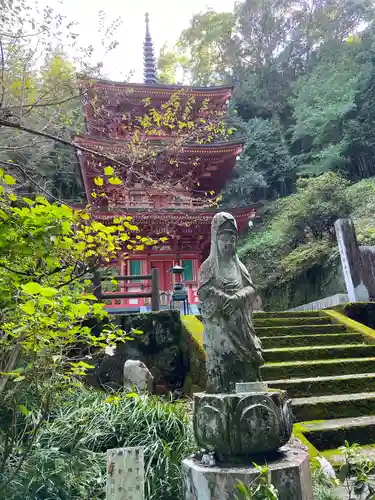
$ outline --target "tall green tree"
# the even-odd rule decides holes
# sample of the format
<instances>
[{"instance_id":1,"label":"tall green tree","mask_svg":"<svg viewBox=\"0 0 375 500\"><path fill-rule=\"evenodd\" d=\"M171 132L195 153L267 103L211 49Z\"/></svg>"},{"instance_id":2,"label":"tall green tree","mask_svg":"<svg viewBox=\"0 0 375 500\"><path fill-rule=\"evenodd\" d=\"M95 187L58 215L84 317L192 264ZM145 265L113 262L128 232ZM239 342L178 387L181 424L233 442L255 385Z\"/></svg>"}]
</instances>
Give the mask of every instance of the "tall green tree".
<instances>
[{"instance_id":1,"label":"tall green tree","mask_svg":"<svg viewBox=\"0 0 375 500\"><path fill-rule=\"evenodd\" d=\"M233 73L233 65L235 42L233 38L235 18L233 13L218 13L210 9L204 12L194 15L190 22L190 26L182 32L174 50L170 51L163 47L160 53L158 61L159 74L163 82L172 80L175 84L177 71L184 74L185 82L205 86L226 83L231 80Z\"/></svg>"}]
</instances>

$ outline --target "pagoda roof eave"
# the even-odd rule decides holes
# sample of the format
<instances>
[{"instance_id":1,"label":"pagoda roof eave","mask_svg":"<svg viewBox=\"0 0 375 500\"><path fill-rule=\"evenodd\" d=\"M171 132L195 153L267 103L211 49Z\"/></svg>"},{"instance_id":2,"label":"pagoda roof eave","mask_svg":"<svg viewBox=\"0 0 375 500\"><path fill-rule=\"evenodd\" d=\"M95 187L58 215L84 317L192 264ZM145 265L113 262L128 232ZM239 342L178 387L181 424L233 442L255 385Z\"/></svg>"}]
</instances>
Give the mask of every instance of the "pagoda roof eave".
<instances>
[{"instance_id":1,"label":"pagoda roof eave","mask_svg":"<svg viewBox=\"0 0 375 500\"><path fill-rule=\"evenodd\" d=\"M163 226L167 225L175 227L176 229L180 228L189 227L192 223L199 224L207 232L211 226L212 219L214 215L223 210L219 208L214 209L196 210L186 210L176 209L167 211L165 210L141 211L138 209L132 210L94 211L90 212L93 218L100 221L112 221L115 217L124 216L132 216L134 224L141 228L141 226L147 226L152 227L155 233L162 234L165 229ZM243 208L231 209L231 213L235 218L237 222L239 232L242 233L248 222L256 217L256 207L250 207Z\"/></svg>"},{"instance_id":2,"label":"pagoda roof eave","mask_svg":"<svg viewBox=\"0 0 375 500\"><path fill-rule=\"evenodd\" d=\"M195 92L207 93L214 92L220 93L227 92L232 92L234 88L234 85L203 86L199 86L171 84L151 84L141 83L121 82L104 79L98 79L92 78L93 82L92 87L112 88L117 87L120 89L132 89L130 88L149 91L152 95L153 91L174 91L183 90ZM84 81L83 77L80 81Z\"/></svg>"}]
</instances>

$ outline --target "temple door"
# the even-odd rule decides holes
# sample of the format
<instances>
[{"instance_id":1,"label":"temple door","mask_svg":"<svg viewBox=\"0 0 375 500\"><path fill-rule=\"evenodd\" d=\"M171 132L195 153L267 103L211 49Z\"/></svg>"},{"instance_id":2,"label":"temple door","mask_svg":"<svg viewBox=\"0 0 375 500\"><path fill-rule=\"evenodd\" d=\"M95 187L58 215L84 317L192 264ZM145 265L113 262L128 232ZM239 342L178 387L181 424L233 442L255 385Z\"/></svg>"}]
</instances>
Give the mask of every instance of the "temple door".
<instances>
[{"instance_id":1,"label":"temple door","mask_svg":"<svg viewBox=\"0 0 375 500\"><path fill-rule=\"evenodd\" d=\"M169 305L169 293L171 290L171 275L168 270L173 266L173 261L151 261L151 269L155 268L159 269L160 281L160 293L161 291L160 301L161 305Z\"/></svg>"}]
</instances>

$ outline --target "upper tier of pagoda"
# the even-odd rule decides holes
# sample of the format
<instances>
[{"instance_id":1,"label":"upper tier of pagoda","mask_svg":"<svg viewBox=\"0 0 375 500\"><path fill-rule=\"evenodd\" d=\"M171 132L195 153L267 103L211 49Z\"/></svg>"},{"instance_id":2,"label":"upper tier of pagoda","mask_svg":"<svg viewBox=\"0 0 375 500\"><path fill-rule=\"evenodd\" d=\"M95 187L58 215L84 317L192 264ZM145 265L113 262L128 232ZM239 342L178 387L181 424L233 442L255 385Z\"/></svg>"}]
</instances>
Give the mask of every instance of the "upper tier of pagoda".
<instances>
[{"instance_id":1,"label":"upper tier of pagoda","mask_svg":"<svg viewBox=\"0 0 375 500\"><path fill-rule=\"evenodd\" d=\"M136 208L157 210L170 209L200 209L210 206L210 201L216 197L230 177L243 145L242 141L227 141L222 137L210 138L209 143L202 143L199 134L200 127L205 128L207 122L212 123L221 122L234 88L230 85L211 87L195 87L176 85L157 84L156 65L149 27L149 19L146 13L146 33L144 45L144 84L116 82L100 79L82 79L81 86L85 91L86 97L84 104L85 134L75 138L87 200L104 210ZM142 117L152 116L152 110L156 109L163 113L178 98L178 103L171 127L169 122L163 127L142 128ZM111 165L111 159L116 169L116 176L121 179L122 185L104 184L105 196L99 200L96 195L95 178L102 176L105 165ZM198 121L196 135L181 131L179 126L174 127L175 122L189 125ZM138 148L132 141L135 136L143 141ZM134 175L135 156L132 151L137 148L136 167L138 178ZM145 159L141 157L145 150Z\"/></svg>"},{"instance_id":2,"label":"upper tier of pagoda","mask_svg":"<svg viewBox=\"0 0 375 500\"><path fill-rule=\"evenodd\" d=\"M87 97L84 104L84 114L86 131L89 136L104 139L126 139L130 128L141 117L149 113L152 108L160 109L162 105L168 103L173 96L178 96L182 106L189 98L194 101L192 112L194 119L205 115L205 112L219 111L225 111L232 94L233 86L201 87L193 87L173 85L124 83L102 80L87 80L80 83L85 90ZM164 136L173 135L174 131L165 131ZM204 102L208 104L206 111L202 111Z\"/></svg>"}]
</instances>

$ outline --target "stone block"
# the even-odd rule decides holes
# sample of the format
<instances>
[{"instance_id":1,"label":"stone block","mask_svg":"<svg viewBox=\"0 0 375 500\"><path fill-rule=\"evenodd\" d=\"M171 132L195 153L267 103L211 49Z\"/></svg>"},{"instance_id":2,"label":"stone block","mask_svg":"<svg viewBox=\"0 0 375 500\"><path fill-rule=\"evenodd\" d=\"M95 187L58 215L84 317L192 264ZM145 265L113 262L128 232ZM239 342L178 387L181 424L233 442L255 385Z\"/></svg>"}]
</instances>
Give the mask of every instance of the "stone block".
<instances>
[{"instance_id":1,"label":"stone block","mask_svg":"<svg viewBox=\"0 0 375 500\"><path fill-rule=\"evenodd\" d=\"M288 399L285 391L271 390L267 392L220 394L199 393L194 395L194 414L193 419L195 436L199 445L203 448L216 454L219 460L225 460L229 457L247 456L259 453L275 451L289 441L292 431L292 421L291 403Z\"/></svg>"},{"instance_id":2,"label":"stone block","mask_svg":"<svg viewBox=\"0 0 375 500\"><path fill-rule=\"evenodd\" d=\"M229 464L222 464L212 467L206 467L192 459L185 459L182 464L183 486L183 500L234 500L237 496L236 487L239 479L247 486L259 475L254 466L250 466L249 462L233 466ZM263 461L258 457L253 457L253 461L260 465L266 464L270 468L271 482L277 489L279 494L279 500L313 500L311 477L308 454L299 448L283 447L272 460L270 457Z\"/></svg>"},{"instance_id":3,"label":"stone block","mask_svg":"<svg viewBox=\"0 0 375 500\"><path fill-rule=\"evenodd\" d=\"M146 392L153 393L154 378L151 373L148 369L145 364L138 360L127 360L124 365L123 377L123 381L124 389L130 391L134 389L142 392Z\"/></svg>"}]
</instances>

